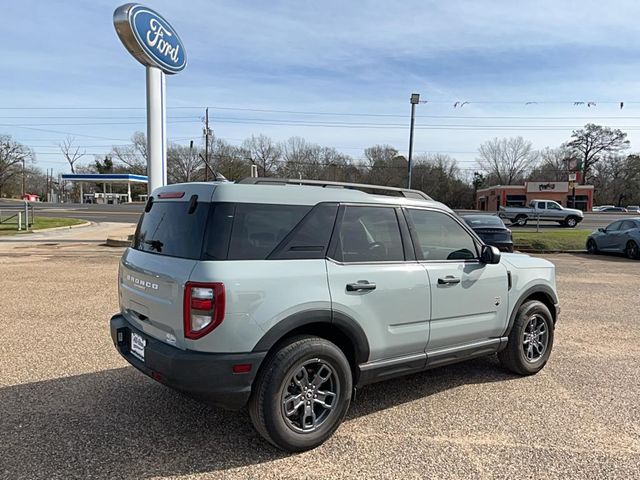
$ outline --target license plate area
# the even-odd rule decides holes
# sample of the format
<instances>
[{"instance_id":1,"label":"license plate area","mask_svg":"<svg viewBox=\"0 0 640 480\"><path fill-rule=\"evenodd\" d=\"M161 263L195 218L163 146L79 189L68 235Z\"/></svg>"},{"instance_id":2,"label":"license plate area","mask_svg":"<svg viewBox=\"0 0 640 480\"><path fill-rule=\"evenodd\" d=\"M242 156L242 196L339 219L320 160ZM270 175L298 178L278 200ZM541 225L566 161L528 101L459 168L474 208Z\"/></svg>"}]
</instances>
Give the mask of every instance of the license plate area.
<instances>
[{"instance_id":1,"label":"license plate area","mask_svg":"<svg viewBox=\"0 0 640 480\"><path fill-rule=\"evenodd\" d=\"M146 340L140 335L132 331L130 341L130 353L140 360L144 362L145 358L145 354Z\"/></svg>"}]
</instances>

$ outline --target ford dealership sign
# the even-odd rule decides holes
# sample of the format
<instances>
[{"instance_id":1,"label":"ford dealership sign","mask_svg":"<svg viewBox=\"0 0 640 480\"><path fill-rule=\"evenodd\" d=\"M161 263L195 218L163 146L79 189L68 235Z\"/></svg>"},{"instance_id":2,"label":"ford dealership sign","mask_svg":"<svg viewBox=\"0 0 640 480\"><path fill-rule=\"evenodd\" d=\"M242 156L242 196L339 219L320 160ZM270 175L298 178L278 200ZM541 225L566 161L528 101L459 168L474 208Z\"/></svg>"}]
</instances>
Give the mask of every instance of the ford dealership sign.
<instances>
[{"instance_id":1,"label":"ford dealership sign","mask_svg":"<svg viewBox=\"0 0 640 480\"><path fill-rule=\"evenodd\" d=\"M129 52L144 65L156 67L169 74L174 74L182 70L186 65L186 53L183 45L177 33L165 19L157 13L150 9L141 5L132 3L119 6L114 13L114 24L119 37Z\"/></svg>"}]
</instances>

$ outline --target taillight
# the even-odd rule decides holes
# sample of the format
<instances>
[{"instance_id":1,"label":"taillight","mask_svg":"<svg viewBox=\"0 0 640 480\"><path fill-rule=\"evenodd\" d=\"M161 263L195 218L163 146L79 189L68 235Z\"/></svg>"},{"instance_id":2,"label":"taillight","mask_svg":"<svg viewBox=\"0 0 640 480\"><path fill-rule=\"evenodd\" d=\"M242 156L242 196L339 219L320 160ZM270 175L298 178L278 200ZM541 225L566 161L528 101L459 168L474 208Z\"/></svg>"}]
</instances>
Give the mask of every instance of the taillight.
<instances>
[{"instance_id":1,"label":"taillight","mask_svg":"<svg viewBox=\"0 0 640 480\"><path fill-rule=\"evenodd\" d=\"M225 310L225 291L223 283L201 283L189 282L185 285L184 300L184 334L186 338L193 339L197 339L207 334L217 327L223 321Z\"/></svg>"}]
</instances>

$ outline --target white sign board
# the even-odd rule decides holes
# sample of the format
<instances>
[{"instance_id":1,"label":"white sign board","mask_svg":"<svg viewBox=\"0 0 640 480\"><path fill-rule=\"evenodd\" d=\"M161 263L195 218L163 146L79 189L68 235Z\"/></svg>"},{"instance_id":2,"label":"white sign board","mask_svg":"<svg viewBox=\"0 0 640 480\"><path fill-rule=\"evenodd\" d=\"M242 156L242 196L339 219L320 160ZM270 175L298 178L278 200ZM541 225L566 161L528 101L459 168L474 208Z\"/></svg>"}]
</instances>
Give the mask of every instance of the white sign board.
<instances>
[{"instance_id":1,"label":"white sign board","mask_svg":"<svg viewBox=\"0 0 640 480\"><path fill-rule=\"evenodd\" d=\"M568 182L527 182L527 187L526 189L527 193L567 193L569 190Z\"/></svg>"}]
</instances>

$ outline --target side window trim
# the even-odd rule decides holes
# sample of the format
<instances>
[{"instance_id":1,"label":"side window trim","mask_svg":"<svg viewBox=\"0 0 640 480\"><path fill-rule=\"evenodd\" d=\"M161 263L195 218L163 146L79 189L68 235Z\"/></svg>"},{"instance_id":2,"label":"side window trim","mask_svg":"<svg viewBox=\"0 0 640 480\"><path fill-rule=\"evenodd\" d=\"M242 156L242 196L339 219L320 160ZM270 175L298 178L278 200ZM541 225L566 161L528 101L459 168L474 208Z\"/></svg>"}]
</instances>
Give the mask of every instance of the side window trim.
<instances>
[{"instance_id":1,"label":"side window trim","mask_svg":"<svg viewBox=\"0 0 640 480\"><path fill-rule=\"evenodd\" d=\"M414 253L418 262L421 263L479 263L480 251L482 243L476 233L464 222L459 221L455 216L446 211L430 208L410 206L412 207L403 207L405 219L406 219L414 248ZM415 246L419 245L419 240L417 236L417 230L409 214L409 210L420 210L438 213L446 215L459 225L470 237L475 247L476 252L476 257L472 259L465 259L437 260L421 259Z\"/></svg>"}]
</instances>

